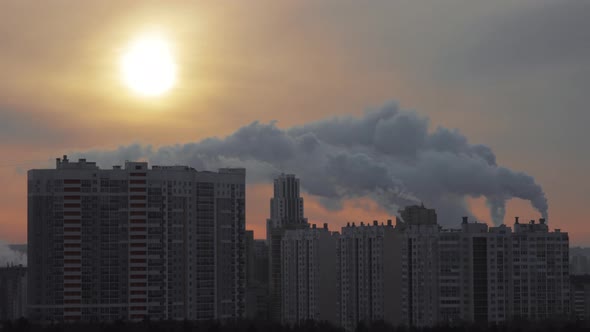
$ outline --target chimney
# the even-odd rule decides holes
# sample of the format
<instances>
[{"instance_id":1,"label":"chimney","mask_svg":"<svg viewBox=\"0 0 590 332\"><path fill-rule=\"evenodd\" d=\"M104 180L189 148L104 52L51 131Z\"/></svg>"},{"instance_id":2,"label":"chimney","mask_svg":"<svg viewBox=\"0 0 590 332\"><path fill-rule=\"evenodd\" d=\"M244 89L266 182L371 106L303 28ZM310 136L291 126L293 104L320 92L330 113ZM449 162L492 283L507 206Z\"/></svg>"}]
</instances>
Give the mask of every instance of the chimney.
<instances>
[{"instance_id":1,"label":"chimney","mask_svg":"<svg viewBox=\"0 0 590 332\"><path fill-rule=\"evenodd\" d=\"M463 216L462 219L462 224L467 224L468 222L468 218L467 216Z\"/></svg>"},{"instance_id":2,"label":"chimney","mask_svg":"<svg viewBox=\"0 0 590 332\"><path fill-rule=\"evenodd\" d=\"M546 220L545 218L540 218L539 221L540 224L545 224Z\"/></svg>"},{"instance_id":3,"label":"chimney","mask_svg":"<svg viewBox=\"0 0 590 332\"><path fill-rule=\"evenodd\" d=\"M362 220L360 223L360 226L364 226L364 222Z\"/></svg>"},{"instance_id":4,"label":"chimney","mask_svg":"<svg viewBox=\"0 0 590 332\"><path fill-rule=\"evenodd\" d=\"M350 222L347 222L347 227L350 227L351 226Z\"/></svg>"},{"instance_id":5,"label":"chimney","mask_svg":"<svg viewBox=\"0 0 590 332\"><path fill-rule=\"evenodd\" d=\"M533 225L531 224L535 224L535 220L530 220L530 224Z\"/></svg>"},{"instance_id":6,"label":"chimney","mask_svg":"<svg viewBox=\"0 0 590 332\"><path fill-rule=\"evenodd\" d=\"M387 226L392 226L392 221L393 220L389 219L387 221Z\"/></svg>"},{"instance_id":7,"label":"chimney","mask_svg":"<svg viewBox=\"0 0 590 332\"><path fill-rule=\"evenodd\" d=\"M327 223L323 223L323 229L328 230L328 224Z\"/></svg>"},{"instance_id":8,"label":"chimney","mask_svg":"<svg viewBox=\"0 0 590 332\"><path fill-rule=\"evenodd\" d=\"M316 224L312 224L312 229L316 229Z\"/></svg>"},{"instance_id":9,"label":"chimney","mask_svg":"<svg viewBox=\"0 0 590 332\"><path fill-rule=\"evenodd\" d=\"M355 222L352 222L352 227L355 227Z\"/></svg>"},{"instance_id":10,"label":"chimney","mask_svg":"<svg viewBox=\"0 0 590 332\"><path fill-rule=\"evenodd\" d=\"M519 218L517 215L515 218L515 224L519 224Z\"/></svg>"},{"instance_id":11,"label":"chimney","mask_svg":"<svg viewBox=\"0 0 590 332\"><path fill-rule=\"evenodd\" d=\"M376 220L374 220L373 223L374 226L378 226L378 221Z\"/></svg>"}]
</instances>

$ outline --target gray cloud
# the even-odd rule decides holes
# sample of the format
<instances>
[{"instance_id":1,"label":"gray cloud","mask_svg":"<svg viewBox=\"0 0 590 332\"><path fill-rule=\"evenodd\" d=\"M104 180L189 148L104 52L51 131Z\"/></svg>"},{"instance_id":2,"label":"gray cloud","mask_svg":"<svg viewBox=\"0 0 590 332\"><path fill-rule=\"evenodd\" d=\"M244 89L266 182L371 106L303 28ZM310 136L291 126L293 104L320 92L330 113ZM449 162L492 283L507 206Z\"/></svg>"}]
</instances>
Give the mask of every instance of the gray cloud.
<instances>
[{"instance_id":1,"label":"gray cloud","mask_svg":"<svg viewBox=\"0 0 590 332\"><path fill-rule=\"evenodd\" d=\"M454 49L447 50L451 55L446 58L448 62L442 69L449 75L462 75L480 77L498 77L548 68L561 67L579 69L582 64L590 64L590 41L587 37L587 33L590 29L588 14L590 10L590 2L566 0L564 1L534 1L525 6L506 12L501 15L480 18L463 37L462 42Z\"/></svg>"},{"instance_id":2,"label":"gray cloud","mask_svg":"<svg viewBox=\"0 0 590 332\"><path fill-rule=\"evenodd\" d=\"M17 145L26 144L32 144L44 146L60 143L66 140L65 132L58 128L47 126L50 121L45 117L38 114L29 112L17 111L12 108L0 105L0 141L4 144L13 144Z\"/></svg>"},{"instance_id":3,"label":"gray cloud","mask_svg":"<svg viewBox=\"0 0 590 332\"><path fill-rule=\"evenodd\" d=\"M82 157L96 161L104 168L127 160L147 160L154 164L187 164L200 169L238 166L247 168L249 183L268 183L278 172L292 172L301 177L303 189L319 198L327 209L340 209L343 198L370 197L393 214L399 207L421 201L436 208L442 224L452 224L462 215L470 215L465 203L465 197L485 197L490 208L492 220L497 224L503 221L506 201L514 197L528 200L545 217L548 209L544 192L531 176L497 165L493 151L487 146L470 144L465 136L454 130L438 128L429 134L429 120L413 112L400 110L396 103L390 103L378 109L366 112L362 117L345 116L327 119L282 130L273 122L267 124L255 122L241 128L225 138L208 138L198 142L154 148L137 144L126 146L110 151L92 151L75 153L73 158Z\"/></svg>"}]
</instances>

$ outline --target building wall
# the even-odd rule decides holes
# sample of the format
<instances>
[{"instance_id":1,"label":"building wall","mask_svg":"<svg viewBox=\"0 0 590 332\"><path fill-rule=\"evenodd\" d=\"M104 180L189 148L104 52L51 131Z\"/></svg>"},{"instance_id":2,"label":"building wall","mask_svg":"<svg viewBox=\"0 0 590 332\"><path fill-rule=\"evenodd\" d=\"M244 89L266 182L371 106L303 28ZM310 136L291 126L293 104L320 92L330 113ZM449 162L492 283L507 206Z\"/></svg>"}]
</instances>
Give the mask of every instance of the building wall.
<instances>
[{"instance_id":1,"label":"building wall","mask_svg":"<svg viewBox=\"0 0 590 332\"><path fill-rule=\"evenodd\" d=\"M578 320L585 321L590 321L590 275L571 275L571 293L570 300L572 317Z\"/></svg>"},{"instance_id":2,"label":"building wall","mask_svg":"<svg viewBox=\"0 0 590 332\"><path fill-rule=\"evenodd\" d=\"M268 247L265 240L255 240L253 236L253 231L246 231L246 285L246 310L245 317L251 319L268 320Z\"/></svg>"},{"instance_id":3,"label":"building wall","mask_svg":"<svg viewBox=\"0 0 590 332\"><path fill-rule=\"evenodd\" d=\"M481 324L498 323L520 318L535 320L569 317L571 301L576 301L578 311L583 312L584 288L578 287L574 300L570 299L568 248L568 235L558 229L551 232L544 220L523 224L515 223L514 231L505 225L490 227L483 223L463 221L458 229L444 229L436 223L436 214L423 207L414 206L400 214L407 219L398 219L395 228L375 225L348 226L343 228L339 244L339 323L347 330L354 330L359 322L385 319L391 323L421 327L444 323L476 322ZM377 280L386 280L383 287ZM380 247L387 248L384 252L379 252ZM384 315L381 308L388 312Z\"/></svg>"},{"instance_id":4,"label":"building wall","mask_svg":"<svg viewBox=\"0 0 590 332\"><path fill-rule=\"evenodd\" d=\"M267 221L267 237L269 253L269 315L271 320L277 321L281 321L282 317L282 291L281 287L282 283L281 269L282 265L281 257L281 247L282 240L285 230L290 229L308 228L307 218L304 217L304 202L302 197L300 197L300 186L299 179L292 174L282 174L274 180L274 194L270 201L270 217Z\"/></svg>"},{"instance_id":5,"label":"building wall","mask_svg":"<svg viewBox=\"0 0 590 332\"><path fill-rule=\"evenodd\" d=\"M336 284L337 274L337 242L338 234L329 231L326 224L324 228L316 228L314 224L312 228L292 230L287 230L282 240L282 322L288 324L294 324L303 322L307 320L328 321L337 325L337 312L336 308L337 300Z\"/></svg>"},{"instance_id":6,"label":"building wall","mask_svg":"<svg viewBox=\"0 0 590 332\"><path fill-rule=\"evenodd\" d=\"M245 278L243 249L245 218L245 173L243 169L221 169L218 173L197 171L185 166L155 166L149 169L147 163L127 162L124 168L100 169L94 164L83 160L73 162L58 159L54 170L31 170L28 174L28 242L30 317L34 319L74 320L155 319L205 319L242 317L244 310L244 296Z\"/></svg>"},{"instance_id":7,"label":"building wall","mask_svg":"<svg viewBox=\"0 0 590 332\"><path fill-rule=\"evenodd\" d=\"M395 309L402 307L398 304L401 285L392 283L403 278L387 266L400 266L400 254L386 249L396 248L395 243L400 243L391 224L385 225L363 225L358 226L354 224L343 227L338 246L338 272L339 278L338 299L339 307L338 318L341 326L348 330L354 330L360 322L383 320L396 325L402 314ZM391 284L386 287L387 282Z\"/></svg>"},{"instance_id":8,"label":"building wall","mask_svg":"<svg viewBox=\"0 0 590 332\"><path fill-rule=\"evenodd\" d=\"M27 268L20 265L18 266L14 266L0 267L0 321L9 320L14 320L26 316L26 309L27 287L26 278Z\"/></svg>"}]
</instances>

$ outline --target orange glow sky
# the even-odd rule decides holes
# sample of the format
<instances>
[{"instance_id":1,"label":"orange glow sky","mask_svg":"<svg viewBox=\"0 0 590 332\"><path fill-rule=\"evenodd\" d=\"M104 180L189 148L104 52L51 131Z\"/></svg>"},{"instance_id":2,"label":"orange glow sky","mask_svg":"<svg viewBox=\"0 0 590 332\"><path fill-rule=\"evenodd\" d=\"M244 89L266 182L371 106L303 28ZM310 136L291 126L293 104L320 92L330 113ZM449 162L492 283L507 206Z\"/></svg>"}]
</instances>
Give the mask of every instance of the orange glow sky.
<instances>
[{"instance_id":1,"label":"orange glow sky","mask_svg":"<svg viewBox=\"0 0 590 332\"><path fill-rule=\"evenodd\" d=\"M351 1L321 1L281 2L269 1L193 4L187 2L89 1L57 1L48 2L26 1L5 2L0 5L0 179L0 240L16 243L26 242L26 169L48 166L48 161L67 153L139 143L157 146L195 141L212 136L222 137L255 120L266 122L276 120L281 128L343 114L361 114L366 109L393 100L430 118L432 127L457 128L473 142L492 147L500 164L532 175L544 187L549 203L550 227L569 231L572 244L590 245L590 227L586 225L590 182L587 125L590 121L586 103L589 71L588 41L575 39L576 31L588 31L575 13L588 12L571 3L557 4L543 1L502 1L489 3L453 0L443 3L431 3L376 1L370 6ZM142 32L155 28L164 31L174 50L178 67L178 84L167 94L159 98L141 98L122 85L117 61L127 45ZM306 214L312 223L329 222L333 230L349 221L396 219L367 198L346 201L342 210L334 212L324 209L313 196L305 195ZM270 185L255 185L248 187L247 227L263 238L271 190ZM514 200L508 204L505 222L510 224L517 214L525 220L539 217L527 202ZM481 221L489 221L487 209L482 199L469 199L473 214ZM538 16L556 23L557 29L546 31Z\"/></svg>"}]
</instances>

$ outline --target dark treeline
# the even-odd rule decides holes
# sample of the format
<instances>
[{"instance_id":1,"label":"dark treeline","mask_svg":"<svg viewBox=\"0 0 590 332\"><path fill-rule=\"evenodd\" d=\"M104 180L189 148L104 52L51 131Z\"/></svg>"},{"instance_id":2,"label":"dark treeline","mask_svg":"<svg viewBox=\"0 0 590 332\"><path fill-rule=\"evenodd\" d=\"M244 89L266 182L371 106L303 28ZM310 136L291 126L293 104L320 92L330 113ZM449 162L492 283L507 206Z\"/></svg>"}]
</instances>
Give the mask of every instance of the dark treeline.
<instances>
[{"instance_id":1,"label":"dark treeline","mask_svg":"<svg viewBox=\"0 0 590 332\"><path fill-rule=\"evenodd\" d=\"M253 321L249 320L226 322L212 321L202 322L180 321L159 321L125 322L121 321L106 323L32 323L24 319L13 321L0 322L0 331L5 332L138 332L244 332L344 332L343 329L325 322L310 321L294 326L288 326L266 321ZM582 322L571 322L555 321L533 322L520 321L499 325L484 326L473 324L469 324L450 326L440 326L424 328L405 327L401 326L395 327L382 322L376 322L369 324L361 324L357 327L356 332L498 332L541 332L564 331L570 332L583 331L590 331L590 324Z\"/></svg>"}]
</instances>

